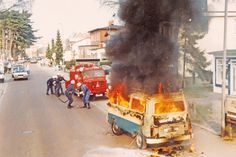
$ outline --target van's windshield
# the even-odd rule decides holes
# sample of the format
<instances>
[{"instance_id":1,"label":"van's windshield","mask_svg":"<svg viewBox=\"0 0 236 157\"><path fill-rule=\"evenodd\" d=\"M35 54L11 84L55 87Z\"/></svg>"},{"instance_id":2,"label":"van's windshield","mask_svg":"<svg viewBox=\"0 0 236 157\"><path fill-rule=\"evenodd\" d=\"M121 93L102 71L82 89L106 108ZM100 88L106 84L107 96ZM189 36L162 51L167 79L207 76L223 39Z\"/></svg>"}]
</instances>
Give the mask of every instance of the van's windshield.
<instances>
[{"instance_id":1,"label":"van's windshield","mask_svg":"<svg viewBox=\"0 0 236 157\"><path fill-rule=\"evenodd\" d=\"M163 102L159 102L155 104L155 114L163 114L175 112L183 112L185 109L184 102L182 101L161 101Z\"/></svg>"},{"instance_id":2,"label":"van's windshield","mask_svg":"<svg viewBox=\"0 0 236 157\"><path fill-rule=\"evenodd\" d=\"M105 75L103 70L99 70L95 69L97 70L93 69L95 70L91 70L85 71L83 72L84 78L98 77L106 76Z\"/></svg>"}]
</instances>

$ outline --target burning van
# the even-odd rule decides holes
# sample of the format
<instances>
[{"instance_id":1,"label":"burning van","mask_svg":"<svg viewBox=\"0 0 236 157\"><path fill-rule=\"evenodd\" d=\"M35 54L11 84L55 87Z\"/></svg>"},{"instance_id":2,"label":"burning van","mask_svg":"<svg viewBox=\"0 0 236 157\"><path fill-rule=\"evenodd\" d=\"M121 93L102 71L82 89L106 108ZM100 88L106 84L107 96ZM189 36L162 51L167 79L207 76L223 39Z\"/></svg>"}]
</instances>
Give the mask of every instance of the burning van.
<instances>
[{"instance_id":1,"label":"burning van","mask_svg":"<svg viewBox=\"0 0 236 157\"><path fill-rule=\"evenodd\" d=\"M161 94L149 95L139 92L133 93L126 97L120 91L121 87L116 87L109 92L108 96L109 100L108 105L108 121L111 125L112 132L116 135L120 135L124 132L129 132L134 138L136 135L136 143L139 148L142 149L146 148L148 144L149 145L161 144L171 142L179 142L192 139L192 129L191 122L188 115L186 102L184 96L182 92L177 92L165 94Z\"/></svg>"}]
</instances>

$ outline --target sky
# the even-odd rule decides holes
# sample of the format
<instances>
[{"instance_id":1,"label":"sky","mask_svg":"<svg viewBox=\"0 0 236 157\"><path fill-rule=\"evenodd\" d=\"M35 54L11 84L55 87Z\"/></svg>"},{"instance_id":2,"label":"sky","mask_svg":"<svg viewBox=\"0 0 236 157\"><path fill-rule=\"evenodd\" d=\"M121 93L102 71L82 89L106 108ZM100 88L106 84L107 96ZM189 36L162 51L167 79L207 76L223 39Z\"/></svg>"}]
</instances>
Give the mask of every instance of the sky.
<instances>
[{"instance_id":1,"label":"sky","mask_svg":"<svg viewBox=\"0 0 236 157\"><path fill-rule=\"evenodd\" d=\"M32 13L33 28L39 31L35 35L43 37L36 43L46 45L50 43L51 39L56 37L56 30L60 30L62 38L65 39L72 35L73 33L82 32L87 32L90 30L101 27L107 26L109 20L112 20L112 16L115 12L114 9L109 8L101 5L98 0L35 0L33 4Z\"/></svg>"}]
</instances>

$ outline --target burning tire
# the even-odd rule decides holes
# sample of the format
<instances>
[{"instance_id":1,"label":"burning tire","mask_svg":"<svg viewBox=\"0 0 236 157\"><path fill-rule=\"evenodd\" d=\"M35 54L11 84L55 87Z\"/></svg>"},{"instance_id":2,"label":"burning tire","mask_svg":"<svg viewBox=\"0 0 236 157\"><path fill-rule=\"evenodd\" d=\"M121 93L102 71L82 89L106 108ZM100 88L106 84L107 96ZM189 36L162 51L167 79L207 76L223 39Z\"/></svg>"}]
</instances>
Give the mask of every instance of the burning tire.
<instances>
[{"instance_id":1,"label":"burning tire","mask_svg":"<svg viewBox=\"0 0 236 157\"><path fill-rule=\"evenodd\" d=\"M112 132L116 135L118 136L123 134L123 133L122 129L118 127L115 121L114 120L111 126Z\"/></svg>"},{"instance_id":2,"label":"burning tire","mask_svg":"<svg viewBox=\"0 0 236 157\"><path fill-rule=\"evenodd\" d=\"M143 149L147 148L146 138L145 137L142 133L138 133L136 137L136 145L137 145L139 149Z\"/></svg>"}]
</instances>

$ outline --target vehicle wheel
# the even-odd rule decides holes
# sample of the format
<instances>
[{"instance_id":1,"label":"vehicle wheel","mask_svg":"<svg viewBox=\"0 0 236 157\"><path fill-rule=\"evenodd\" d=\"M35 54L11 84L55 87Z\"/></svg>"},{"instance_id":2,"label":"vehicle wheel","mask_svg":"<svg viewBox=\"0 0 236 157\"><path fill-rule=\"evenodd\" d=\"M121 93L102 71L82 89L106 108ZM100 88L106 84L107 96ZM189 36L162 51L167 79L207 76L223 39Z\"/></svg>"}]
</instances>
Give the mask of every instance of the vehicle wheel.
<instances>
[{"instance_id":1,"label":"vehicle wheel","mask_svg":"<svg viewBox=\"0 0 236 157\"><path fill-rule=\"evenodd\" d=\"M139 149L143 149L147 148L146 138L145 137L142 133L138 133L136 137L136 145L137 145Z\"/></svg>"},{"instance_id":2,"label":"vehicle wheel","mask_svg":"<svg viewBox=\"0 0 236 157\"><path fill-rule=\"evenodd\" d=\"M92 94L90 97L91 102L92 101L95 101L96 97L96 94Z\"/></svg>"},{"instance_id":3,"label":"vehicle wheel","mask_svg":"<svg viewBox=\"0 0 236 157\"><path fill-rule=\"evenodd\" d=\"M114 120L111 126L112 132L116 135L118 136L123 134L123 133L122 129L118 127L115 121Z\"/></svg>"}]
</instances>

